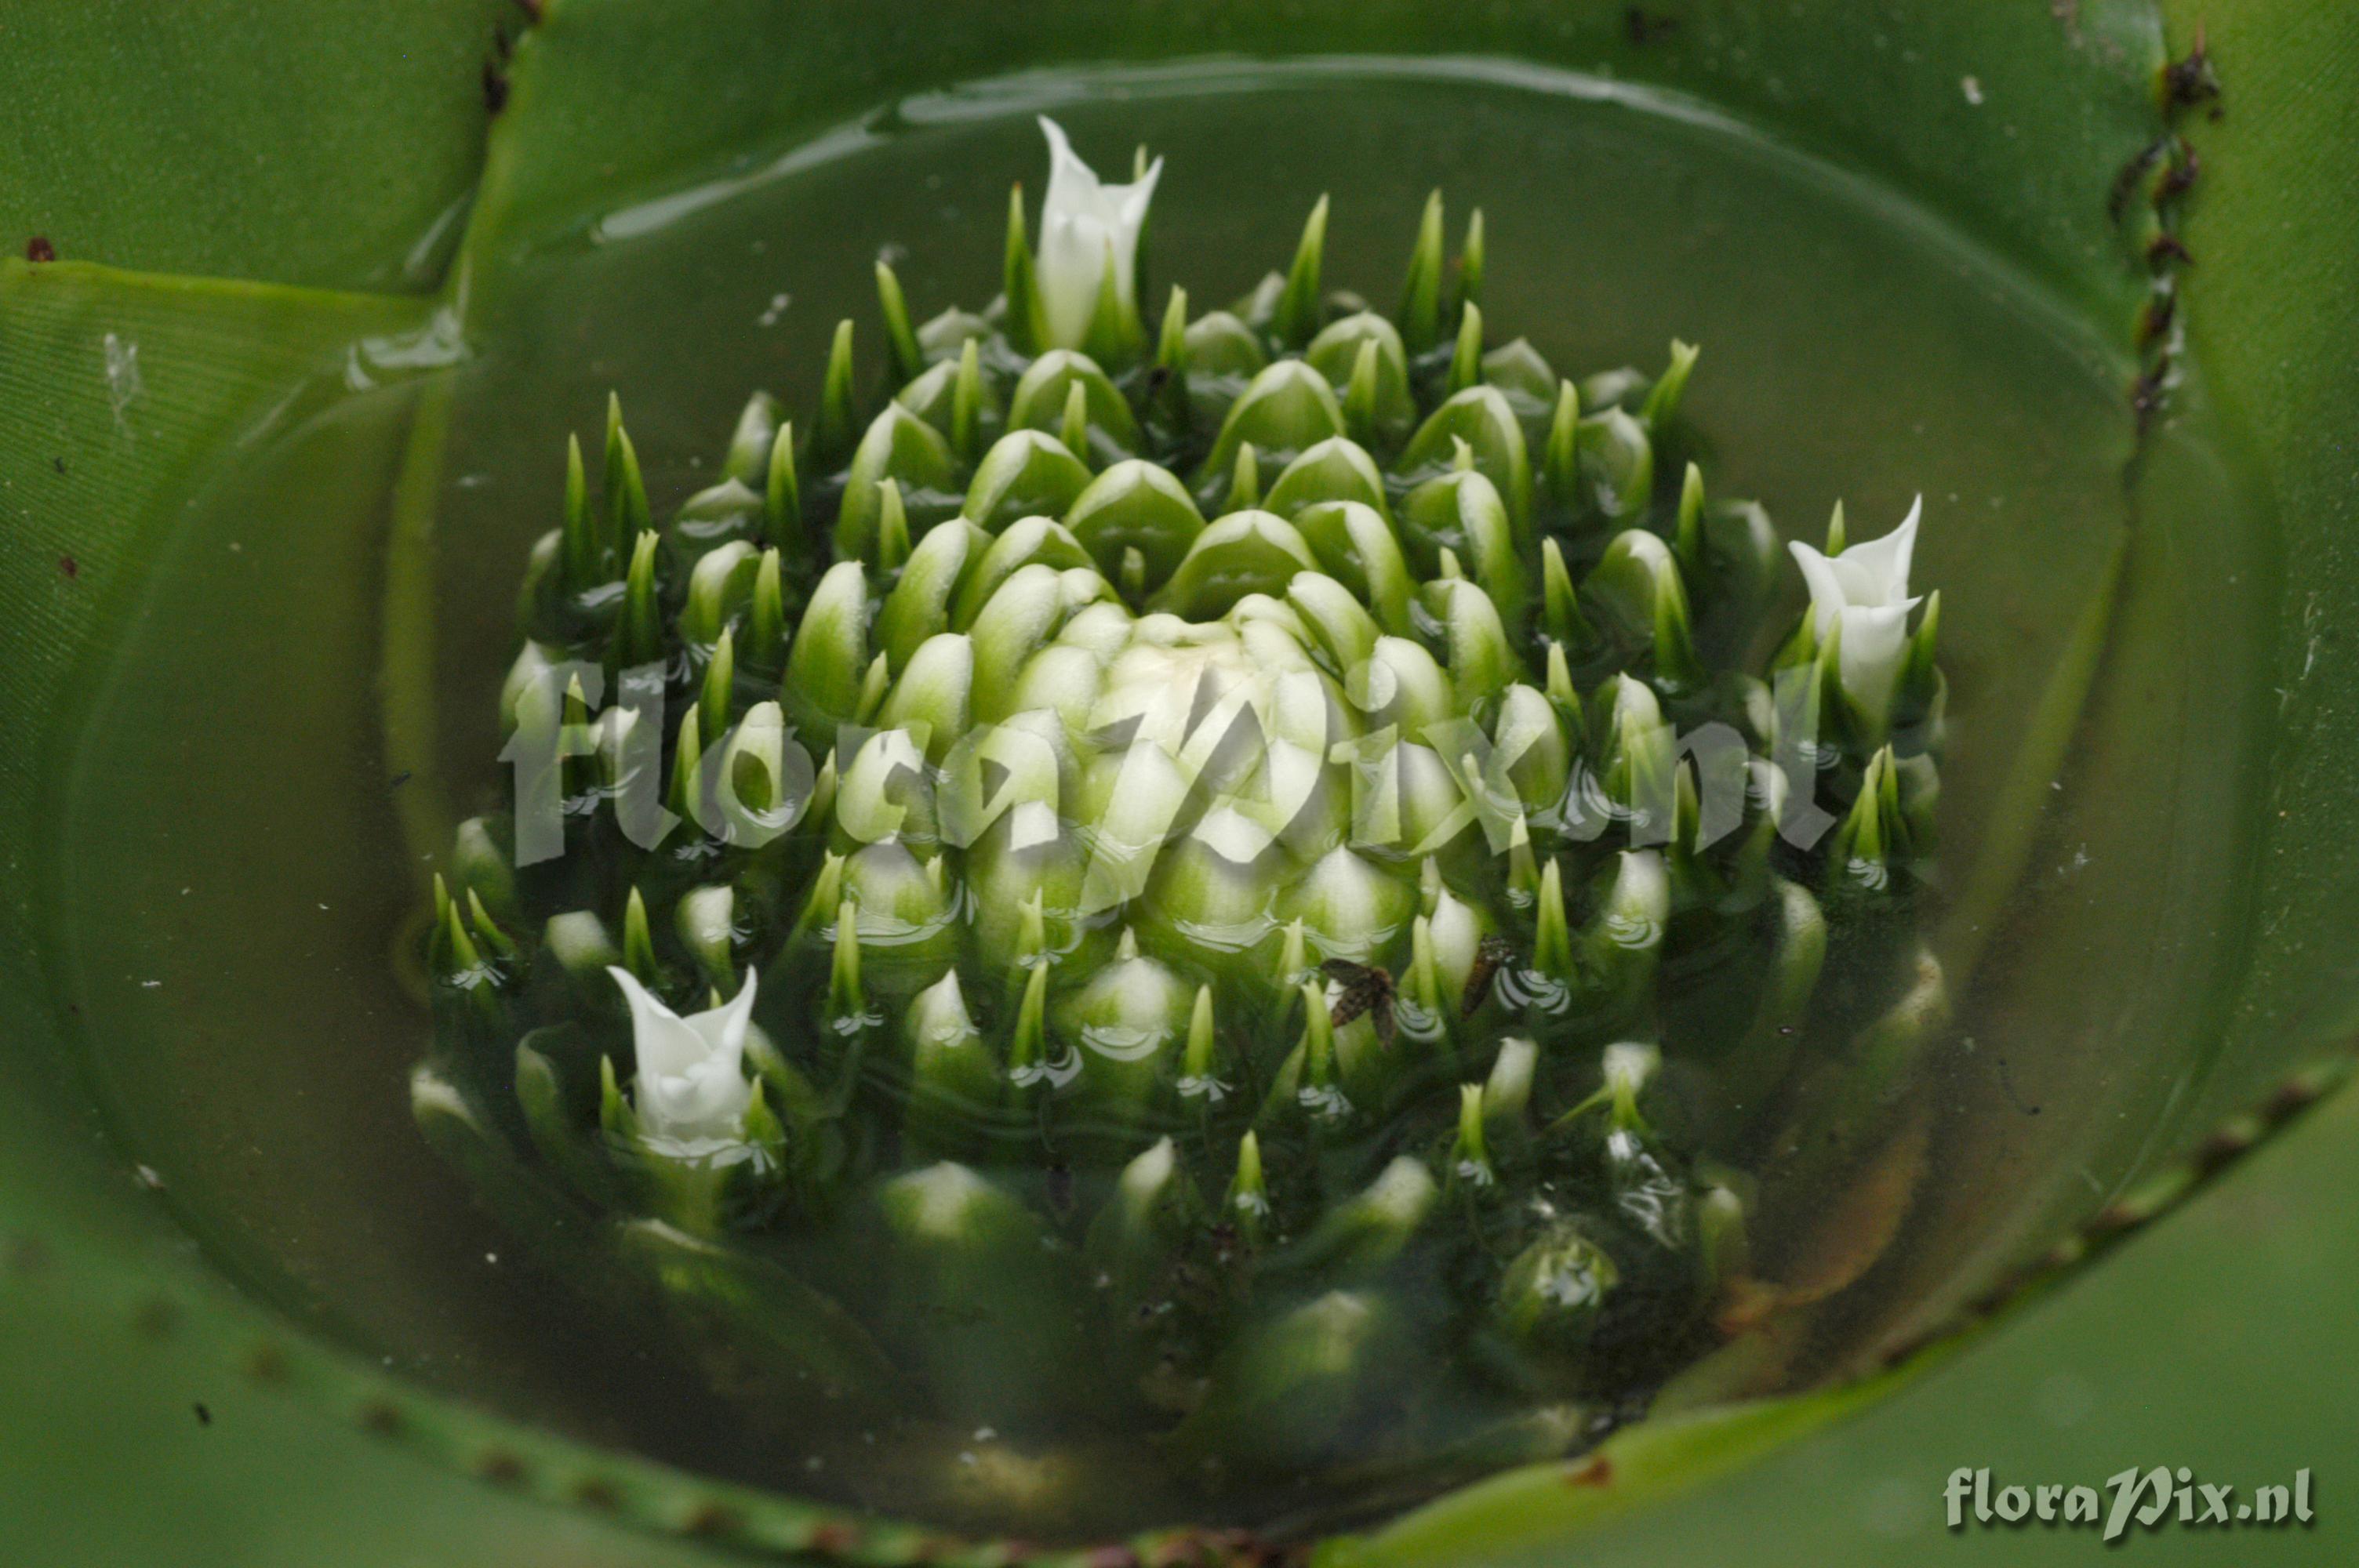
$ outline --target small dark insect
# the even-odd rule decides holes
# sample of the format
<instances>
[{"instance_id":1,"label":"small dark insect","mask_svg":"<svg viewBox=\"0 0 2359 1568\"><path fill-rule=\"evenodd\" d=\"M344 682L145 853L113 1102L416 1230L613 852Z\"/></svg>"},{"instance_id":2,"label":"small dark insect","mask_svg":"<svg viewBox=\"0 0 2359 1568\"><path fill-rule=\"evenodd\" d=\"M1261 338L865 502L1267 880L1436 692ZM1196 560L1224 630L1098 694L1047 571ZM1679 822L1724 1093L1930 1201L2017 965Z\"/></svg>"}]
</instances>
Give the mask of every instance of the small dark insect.
<instances>
[{"instance_id":1,"label":"small dark insect","mask_svg":"<svg viewBox=\"0 0 2359 1568\"><path fill-rule=\"evenodd\" d=\"M52 464L54 470L60 475L65 474L68 470L64 459L60 456L53 456Z\"/></svg>"},{"instance_id":2,"label":"small dark insect","mask_svg":"<svg viewBox=\"0 0 2359 1568\"><path fill-rule=\"evenodd\" d=\"M2005 1054L1997 1057L1998 1076L2008 1098L2018 1111L2028 1116L2037 1116L2042 1113L2043 1107L2026 1103L2013 1081Z\"/></svg>"},{"instance_id":3,"label":"small dark insect","mask_svg":"<svg viewBox=\"0 0 2359 1568\"><path fill-rule=\"evenodd\" d=\"M391 778L388 782L388 788L398 788L409 782L413 775L413 772L409 770L404 770Z\"/></svg>"},{"instance_id":4,"label":"small dark insect","mask_svg":"<svg viewBox=\"0 0 2359 1568\"><path fill-rule=\"evenodd\" d=\"M209 1426L212 1419L210 1410L204 1403L199 1402L193 1405L194 1415L201 1425Z\"/></svg>"},{"instance_id":5,"label":"small dark insect","mask_svg":"<svg viewBox=\"0 0 2359 1568\"><path fill-rule=\"evenodd\" d=\"M37 264L53 262L56 258L56 253L50 241L44 236L33 235L27 243L26 257L28 262Z\"/></svg>"},{"instance_id":6,"label":"small dark insect","mask_svg":"<svg viewBox=\"0 0 2359 1568\"><path fill-rule=\"evenodd\" d=\"M505 106L509 90L506 79L495 62L486 61L483 67L482 79L483 93L487 113L496 116Z\"/></svg>"},{"instance_id":7,"label":"small dark insect","mask_svg":"<svg viewBox=\"0 0 2359 1568\"><path fill-rule=\"evenodd\" d=\"M1642 48L1678 29L1679 23L1675 17L1649 16L1641 6L1632 5L1625 10L1625 26L1631 42Z\"/></svg>"},{"instance_id":8,"label":"small dark insect","mask_svg":"<svg viewBox=\"0 0 2359 1568\"><path fill-rule=\"evenodd\" d=\"M1344 988L1332 1005L1330 1020L1334 1028L1341 1029L1364 1013L1370 1016L1380 1043L1390 1046L1396 1035L1395 1002L1396 986L1393 979L1386 969L1339 958L1327 960L1321 966L1323 973Z\"/></svg>"},{"instance_id":9,"label":"small dark insect","mask_svg":"<svg viewBox=\"0 0 2359 1568\"><path fill-rule=\"evenodd\" d=\"M72 556L69 554L59 557L59 568L69 580L79 577L79 561Z\"/></svg>"},{"instance_id":10,"label":"small dark insect","mask_svg":"<svg viewBox=\"0 0 2359 1568\"><path fill-rule=\"evenodd\" d=\"M1474 963L1470 970L1461 1004L1462 1018L1471 1018L1489 996L1496 973L1513 957L1513 949L1505 937L1495 935L1484 938L1478 947Z\"/></svg>"},{"instance_id":11,"label":"small dark insect","mask_svg":"<svg viewBox=\"0 0 2359 1568\"><path fill-rule=\"evenodd\" d=\"M1047 1168L1047 1195L1050 1206L1061 1215L1070 1214L1073 1206L1075 1193L1074 1176L1071 1166L1060 1158Z\"/></svg>"},{"instance_id":12,"label":"small dark insect","mask_svg":"<svg viewBox=\"0 0 2359 1568\"><path fill-rule=\"evenodd\" d=\"M1168 365L1158 364L1150 369L1145 381L1145 393L1150 399L1160 393L1170 380L1171 371Z\"/></svg>"}]
</instances>

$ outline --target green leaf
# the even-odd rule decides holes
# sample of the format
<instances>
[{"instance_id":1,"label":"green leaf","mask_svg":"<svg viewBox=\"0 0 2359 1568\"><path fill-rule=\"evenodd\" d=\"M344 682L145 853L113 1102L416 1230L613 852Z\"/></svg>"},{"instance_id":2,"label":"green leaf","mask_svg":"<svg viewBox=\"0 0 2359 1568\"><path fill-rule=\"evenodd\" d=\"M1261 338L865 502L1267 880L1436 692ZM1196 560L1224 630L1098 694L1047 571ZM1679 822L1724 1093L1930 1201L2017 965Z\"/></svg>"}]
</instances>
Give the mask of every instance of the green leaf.
<instances>
[{"instance_id":1,"label":"green leaf","mask_svg":"<svg viewBox=\"0 0 2359 1568\"><path fill-rule=\"evenodd\" d=\"M495 27L515 34L526 20L512 0L463 0L388 6L372 0L244 0L225 11L107 0L58 6L34 2L0 7L0 101L8 103L12 133L0 146L0 248L21 256L31 235L46 237L63 260L313 286L425 291L436 287L462 231L482 158Z\"/></svg>"}]
</instances>

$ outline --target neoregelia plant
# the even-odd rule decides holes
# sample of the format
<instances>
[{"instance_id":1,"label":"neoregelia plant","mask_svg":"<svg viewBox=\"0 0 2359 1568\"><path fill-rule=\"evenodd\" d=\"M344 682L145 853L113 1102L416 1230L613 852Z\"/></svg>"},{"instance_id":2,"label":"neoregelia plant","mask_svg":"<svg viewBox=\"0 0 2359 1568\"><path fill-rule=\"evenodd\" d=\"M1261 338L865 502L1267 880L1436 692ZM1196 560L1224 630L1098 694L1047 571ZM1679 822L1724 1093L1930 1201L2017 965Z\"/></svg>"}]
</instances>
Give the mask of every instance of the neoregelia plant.
<instances>
[{"instance_id":1,"label":"neoregelia plant","mask_svg":"<svg viewBox=\"0 0 2359 1568\"><path fill-rule=\"evenodd\" d=\"M863 407L846 321L806 432L755 395L712 484L659 524L617 414L595 494L577 444L558 526L535 549L521 598L525 643L503 694L511 808L462 827L432 935L439 1047L417 1082L419 1113L447 1140L504 1141L743 1398L787 1400L812 1384L864 1411L1034 1440L1146 1432L1206 1477L1565 1450L1625 1416L1745 1308L1757 1163L1782 1142L1799 1195L1832 1177L1942 1002L1940 971L1914 940L1942 708L1933 628L1907 582L1917 517L1870 545L1795 546L1810 607L1777 591L1785 552L1758 506L1710 501L1674 421L1696 351L1675 343L1668 370L1564 379L1526 342L1485 334L1481 215L1447 266L1440 198L1428 207L1395 317L1322 290L1323 201L1290 264L1234 308L1194 314L1178 289L1151 331L1136 305L1135 257L1159 164L1104 188L1045 121L1055 160L1036 254L1014 200L1002 298L913 327L894 272L877 267L892 396Z\"/></svg>"}]
</instances>

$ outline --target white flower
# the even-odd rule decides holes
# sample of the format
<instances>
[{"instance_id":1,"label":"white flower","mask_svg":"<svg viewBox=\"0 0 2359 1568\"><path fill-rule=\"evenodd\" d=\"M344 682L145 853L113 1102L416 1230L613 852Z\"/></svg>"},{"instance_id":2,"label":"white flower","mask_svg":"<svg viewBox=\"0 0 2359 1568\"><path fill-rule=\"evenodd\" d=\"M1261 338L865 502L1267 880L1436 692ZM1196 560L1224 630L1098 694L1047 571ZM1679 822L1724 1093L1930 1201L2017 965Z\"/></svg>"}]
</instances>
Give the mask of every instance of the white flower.
<instances>
[{"instance_id":1,"label":"white flower","mask_svg":"<svg viewBox=\"0 0 2359 1568\"><path fill-rule=\"evenodd\" d=\"M1126 319L1136 316L1135 285L1138 240L1163 163L1158 157L1135 184L1107 185L1073 153L1063 130L1045 115L1038 120L1051 148L1051 174L1044 203L1037 272L1049 341L1044 347L1079 349L1086 340L1107 270L1111 266L1117 301Z\"/></svg>"},{"instance_id":2,"label":"white flower","mask_svg":"<svg viewBox=\"0 0 2359 1568\"><path fill-rule=\"evenodd\" d=\"M1841 624L1840 677L1844 689L1864 712L1880 719L1888 710L1907 649L1908 616L1921 600L1908 595L1908 573L1922 503L1920 496L1900 526L1882 538L1856 545L1832 557L1799 540L1788 544L1810 590L1816 633L1822 642Z\"/></svg>"},{"instance_id":3,"label":"white flower","mask_svg":"<svg viewBox=\"0 0 2359 1568\"><path fill-rule=\"evenodd\" d=\"M743 1144L743 1123L754 1091L743 1072L744 1044L756 995L756 974L749 968L737 998L725 1005L682 1019L645 989L627 970L610 965L609 971L624 993L631 1011L637 1066L635 1108L644 1138L665 1152L685 1157L705 1157Z\"/></svg>"}]
</instances>

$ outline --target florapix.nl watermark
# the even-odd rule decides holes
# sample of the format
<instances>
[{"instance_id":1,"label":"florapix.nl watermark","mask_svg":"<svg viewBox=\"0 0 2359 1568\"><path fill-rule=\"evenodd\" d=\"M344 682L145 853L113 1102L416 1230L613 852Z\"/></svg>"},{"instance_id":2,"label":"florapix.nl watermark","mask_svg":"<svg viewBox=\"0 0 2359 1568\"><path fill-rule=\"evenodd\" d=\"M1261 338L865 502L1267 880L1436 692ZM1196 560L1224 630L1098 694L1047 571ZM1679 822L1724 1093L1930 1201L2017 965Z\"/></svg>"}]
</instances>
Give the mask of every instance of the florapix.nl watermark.
<instances>
[{"instance_id":1,"label":"florapix.nl watermark","mask_svg":"<svg viewBox=\"0 0 2359 1568\"><path fill-rule=\"evenodd\" d=\"M1944 1490L1947 1529L2043 1527L2096 1530L2106 1543L2123 1540L2132 1530L2273 1528L2310 1525L2313 1519L2311 1470L2297 1469L2291 1480L2250 1487L2199 1481L2189 1467L2125 1468L2096 1487L2085 1484L1995 1484L1989 1468L1959 1467L1949 1474Z\"/></svg>"}]
</instances>

